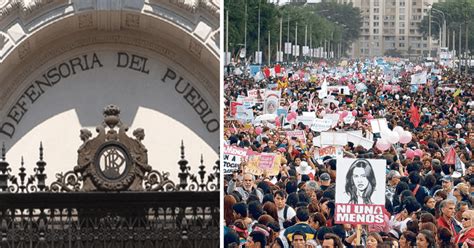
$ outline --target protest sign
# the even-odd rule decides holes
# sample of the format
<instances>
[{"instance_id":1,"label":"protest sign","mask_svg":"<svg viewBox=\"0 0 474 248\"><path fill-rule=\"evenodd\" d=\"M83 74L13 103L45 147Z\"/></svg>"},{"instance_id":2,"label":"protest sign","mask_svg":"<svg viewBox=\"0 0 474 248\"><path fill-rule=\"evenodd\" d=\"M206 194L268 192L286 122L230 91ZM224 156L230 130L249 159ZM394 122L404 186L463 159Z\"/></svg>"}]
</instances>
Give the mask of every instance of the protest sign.
<instances>
[{"instance_id":1,"label":"protest sign","mask_svg":"<svg viewBox=\"0 0 474 248\"><path fill-rule=\"evenodd\" d=\"M390 131L388 127L387 120L384 118L380 118L378 119L374 119L370 120L370 123L372 130L373 133L381 133L385 131Z\"/></svg>"},{"instance_id":2,"label":"protest sign","mask_svg":"<svg viewBox=\"0 0 474 248\"><path fill-rule=\"evenodd\" d=\"M351 115L353 114L348 114L343 120L345 124L353 124L355 121L355 116Z\"/></svg>"},{"instance_id":3,"label":"protest sign","mask_svg":"<svg viewBox=\"0 0 474 248\"><path fill-rule=\"evenodd\" d=\"M297 116L296 121L296 123L302 122L303 124L307 126L311 126L316 118L313 112L313 116Z\"/></svg>"},{"instance_id":4,"label":"protest sign","mask_svg":"<svg viewBox=\"0 0 474 248\"><path fill-rule=\"evenodd\" d=\"M237 106L236 115L235 114L236 119L246 122L248 121L252 121L254 117L253 112L253 110L241 105L242 106Z\"/></svg>"},{"instance_id":5,"label":"protest sign","mask_svg":"<svg viewBox=\"0 0 474 248\"><path fill-rule=\"evenodd\" d=\"M250 173L254 175L262 175L265 171L268 176L274 176L278 175L280 169L281 159L281 155L277 155L272 153L264 153L260 154L258 153L254 153L249 156L247 164L245 168L245 173Z\"/></svg>"},{"instance_id":6,"label":"protest sign","mask_svg":"<svg viewBox=\"0 0 474 248\"><path fill-rule=\"evenodd\" d=\"M332 121L331 127L335 127L337 124L339 120L339 114L337 113L333 113L335 114L327 114L323 116L323 119L328 119Z\"/></svg>"},{"instance_id":7,"label":"protest sign","mask_svg":"<svg viewBox=\"0 0 474 248\"><path fill-rule=\"evenodd\" d=\"M337 158L336 185L336 196L335 201L336 205L335 218L335 223L354 224L381 224L385 221L383 211L385 204L385 176L386 160L363 159L359 159Z\"/></svg>"},{"instance_id":8,"label":"protest sign","mask_svg":"<svg viewBox=\"0 0 474 248\"><path fill-rule=\"evenodd\" d=\"M239 106L243 104L241 103L232 101L230 104L230 116L235 116L237 112L237 106Z\"/></svg>"},{"instance_id":9,"label":"protest sign","mask_svg":"<svg viewBox=\"0 0 474 248\"><path fill-rule=\"evenodd\" d=\"M279 91L272 91L268 90L266 91L265 92L264 109L264 113L267 114L275 114L278 112L276 112L280 105L280 96L281 92Z\"/></svg>"},{"instance_id":10,"label":"protest sign","mask_svg":"<svg viewBox=\"0 0 474 248\"><path fill-rule=\"evenodd\" d=\"M344 146L347 144L348 140L347 135L346 133L334 132L322 132L320 136L321 138L321 145L333 145Z\"/></svg>"},{"instance_id":11,"label":"protest sign","mask_svg":"<svg viewBox=\"0 0 474 248\"><path fill-rule=\"evenodd\" d=\"M288 138L289 137L292 141L292 145L297 143L292 138L292 137L296 137L296 140L301 140L303 144L306 144L306 138L305 134L303 130L295 130L293 131L287 131L286 133Z\"/></svg>"},{"instance_id":12,"label":"protest sign","mask_svg":"<svg viewBox=\"0 0 474 248\"><path fill-rule=\"evenodd\" d=\"M277 116L282 116L286 117L288 114L288 110L284 108L281 108L277 109Z\"/></svg>"},{"instance_id":13,"label":"protest sign","mask_svg":"<svg viewBox=\"0 0 474 248\"><path fill-rule=\"evenodd\" d=\"M322 160L325 156L329 156L333 158L342 158L343 156L343 148L339 146L325 146L315 150L314 157L315 160Z\"/></svg>"},{"instance_id":14,"label":"protest sign","mask_svg":"<svg viewBox=\"0 0 474 248\"><path fill-rule=\"evenodd\" d=\"M350 88L348 86L344 86L341 85L337 86L328 86L327 89L328 91L333 92L337 92L338 94L345 95L351 95Z\"/></svg>"},{"instance_id":15,"label":"protest sign","mask_svg":"<svg viewBox=\"0 0 474 248\"><path fill-rule=\"evenodd\" d=\"M318 98L321 99L325 98L328 94L328 84L325 78L321 86L321 90L318 91Z\"/></svg>"},{"instance_id":16,"label":"protest sign","mask_svg":"<svg viewBox=\"0 0 474 248\"><path fill-rule=\"evenodd\" d=\"M223 165L224 174L231 174L235 171L238 170L243 159L247 158L247 149L242 148L233 146L225 145L224 146L224 167Z\"/></svg>"},{"instance_id":17,"label":"protest sign","mask_svg":"<svg viewBox=\"0 0 474 248\"><path fill-rule=\"evenodd\" d=\"M265 94L265 89L254 89L252 90L248 90L248 96L249 98L254 100L255 101L260 101L260 103L263 99Z\"/></svg>"},{"instance_id":18,"label":"protest sign","mask_svg":"<svg viewBox=\"0 0 474 248\"><path fill-rule=\"evenodd\" d=\"M411 83L412 85L425 84L427 80L427 73L428 72L424 71L423 72L411 75Z\"/></svg>"},{"instance_id":19,"label":"protest sign","mask_svg":"<svg viewBox=\"0 0 474 248\"><path fill-rule=\"evenodd\" d=\"M312 125L311 126L311 130L315 131L316 132L321 132L329 130L331 128L333 121L334 120L328 119L315 119Z\"/></svg>"},{"instance_id":20,"label":"protest sign","mask_svg":"<svg viewBox=\"0 0 474 248\"><path fill-rule=\"evenodd\" d=\"M360 135L356 133L346 132L348 142L350 142L354 144L354 147L361 146L365 148L366 149L371 149L373 146L374 142L372 139L364 138L361 133Z\"/></svg>"}]
</instances>

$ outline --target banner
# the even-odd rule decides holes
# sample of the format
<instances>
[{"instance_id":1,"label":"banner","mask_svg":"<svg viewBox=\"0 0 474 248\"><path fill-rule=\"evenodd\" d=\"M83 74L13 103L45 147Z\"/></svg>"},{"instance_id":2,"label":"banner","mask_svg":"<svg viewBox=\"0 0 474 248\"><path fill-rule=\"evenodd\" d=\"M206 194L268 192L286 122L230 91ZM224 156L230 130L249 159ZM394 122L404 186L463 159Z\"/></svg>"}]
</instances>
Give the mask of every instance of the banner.
<instances>
[{"instance_id":1,"label":"banner","mask_svg":"<svg viewBox=\"0 0 474 248\"><path fill-rule=\"evenodd\" d=\"M273 91L267 90L265 91L264 108L264 114L276 114L276 112L280 105L280 96L281 92L279 91Z\"/></svg>"},{"instance_id":2,"label":"banner","mask_svg":"<svg viewBox=\"0 0 474 248\"><path fill-rule=\"evenodd\" d=\"M225 145L224 146L224 164L223 168L224 174L231 174L235 171L239 170L240 165L243 159L247 158L247 149L242 148L233 146Z\"/></svg>"},{"instance_id":3,"label":"banner","mask_svg":"<svg viewBox=\"0 0 474 248\"><path fill-rule=\"evenodd\" d=\"M336 185L336 209L334 217L334 222L344 224L384 224L384 219L383 211L385 204L385 196L386 160L364 159L359 159L337 158Z\"/></svg>"},{"instance_id":4,"label":"banner","mask_svg":"<svg viewBox=\"0 0 474 248\"><path fill-rule=\"evenodd\" d=\"M264 153L260 154L258 153L254 153L249 156L247 164L245 168L245 173L250 173L257 176L262 175L265 171L268 176L275 176L279 174L281 161L281 155L277 155L272 153Z\"/></svg>"}]
</instances>

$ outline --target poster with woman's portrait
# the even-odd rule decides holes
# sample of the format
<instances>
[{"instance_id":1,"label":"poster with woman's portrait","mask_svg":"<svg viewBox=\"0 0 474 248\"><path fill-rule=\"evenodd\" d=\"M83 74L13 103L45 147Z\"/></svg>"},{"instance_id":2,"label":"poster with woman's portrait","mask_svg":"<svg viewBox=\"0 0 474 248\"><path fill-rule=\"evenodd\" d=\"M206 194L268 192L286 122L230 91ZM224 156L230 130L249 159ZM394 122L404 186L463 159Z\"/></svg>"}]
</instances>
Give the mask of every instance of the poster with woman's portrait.
<instances>
[{"instance_id":1,"label":"poster with woman's portrait","mask_svg":"<svg viewBox=\"0 0 474 248\"><path fill-rule=\"evenodd\" d=\"M277 109L279 108L280 104L280 100L281 92L279 91L273 91L267 90L265 91L264 108L264 114L277 114Z\"/></svg>"},{"instance_id":2,"label":"poster with woman's portrait","mask_svg":"<svg viewBox=\"0 0 474 248\"><path fill-rule=\"evenodd\" d=\"M366 159L357 159L339 158L337 162L336 187L336 208L335 219L336 223L369 224L378 224L383 222L383 209L385 205L385 190L386 160Z\"/></svg>"}]
</instances>

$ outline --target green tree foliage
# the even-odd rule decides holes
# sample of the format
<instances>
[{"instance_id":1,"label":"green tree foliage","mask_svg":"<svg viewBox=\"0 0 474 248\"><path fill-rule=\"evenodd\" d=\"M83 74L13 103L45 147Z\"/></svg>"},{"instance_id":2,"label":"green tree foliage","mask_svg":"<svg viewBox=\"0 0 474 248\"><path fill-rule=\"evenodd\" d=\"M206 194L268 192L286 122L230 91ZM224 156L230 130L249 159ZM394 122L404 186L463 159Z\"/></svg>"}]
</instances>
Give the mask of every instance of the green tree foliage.
<instances>
[{"instance_id":1,"label":"green tree foliage","mask_svg":"<svg viewBox=\"0 0 474 248\"><path fill-rule=\"evenodd\" d=\"M260 49L264 54L263 60L266 61L266 56L268 48L268 30L270 32L272 60L274 60L280 37L280 17L282 21L282 51L284 48L284 43L288 40L295 45L295 36L296 22L298 27L298 44L302 47L305 43L305 29L307 26L307 34L306 45L313 47L317 47L322 46L325 40L342 43L343 50L348 48L351 43L359 37L360 28L362 23L359 9L355 8L350 4L324 3L305 5L298 5L288 4L281 7L269 3L265 0L226 0L224 3L225 11L228 11L229 19L229 51L235 55L243 46L245 38L245 7L247 4L247 56L253 55L258 46L258 10L260 5Z\"/></svg>"},{"instance_id":2,"label":"green tree foliage","mask_svg":"<svg viewBox=\"0 0 474 248\"><path fill-rule=\"evenodd\" d=\"M452 40L452 30L456 31L456 47L458 44L458 37L460 26L462 30L462 45L464 50L466 23L469 31L469 48L472 52L474 48L474 0L446 0L448 1L433 4L433 8L437 9L445 13L448 31L450 32L448 36ZM431 33L434 38L439 39L439 25L433 22L437 22L441 25L443 25L443 16L437 11L432 11L432 18ZM429 33L429 18L427 14L420 23L419 30L426 38Z\"/></svg>"}]
</instances>

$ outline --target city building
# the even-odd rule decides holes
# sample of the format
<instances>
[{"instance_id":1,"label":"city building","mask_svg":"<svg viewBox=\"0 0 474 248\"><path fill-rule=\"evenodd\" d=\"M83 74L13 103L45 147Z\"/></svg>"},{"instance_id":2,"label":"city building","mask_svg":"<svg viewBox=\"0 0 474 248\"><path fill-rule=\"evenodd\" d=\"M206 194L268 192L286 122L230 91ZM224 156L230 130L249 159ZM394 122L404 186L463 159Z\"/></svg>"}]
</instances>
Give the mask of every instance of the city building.
<instances>
[{"instance_id":1,"label":"city building","mask_svg":"<svg viewBox=\"0 0 474 248\"><path fill-rule=\"evenodd\" d=\"M427 14L433 3L438 2L437 0L336 0L340 3L352 3L354 7L360 8L363 23L359 40L352 44L352 48L349 54L354 58L359 57L368 57L381 56L393 54L394 55L398 54L404 57L411 58L417 58L428 55L429 45L429 39L423 36L418 30L419 23ZM431 40L431 51L435 51L439 48L437 40ZM439 28L434 21L432 28Z\"/></svg>"}]
</instances>

